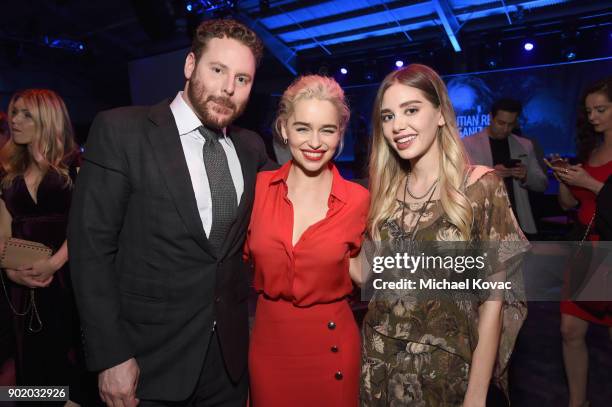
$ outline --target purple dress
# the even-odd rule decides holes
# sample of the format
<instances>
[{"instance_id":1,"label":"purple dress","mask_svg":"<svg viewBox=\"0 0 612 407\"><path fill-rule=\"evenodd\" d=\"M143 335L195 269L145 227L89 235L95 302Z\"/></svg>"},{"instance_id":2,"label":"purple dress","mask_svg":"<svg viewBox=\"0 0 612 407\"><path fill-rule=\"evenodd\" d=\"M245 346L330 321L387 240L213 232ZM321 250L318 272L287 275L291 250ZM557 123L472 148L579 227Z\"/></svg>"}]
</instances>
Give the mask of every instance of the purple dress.
<instances>
[{"instance_id":1,"label":"purple dress","mask_svg":"<svg viewBox=\"0 0 612 407\"><path fill-rule=\"evenodd\" d=\"M11 300L17 311L24 312L28 307L31 291L34 292L36 310L42 324L38 323L38 318L32 308L25 316L14 316L16 346L16 372L18 385L70 385L70 399L78 402L83 399L83 381L85 370L81 352L80 331L77 312L71 285L68 262L61 269L57 271L51 284L45 288L30 289L10 282ZM42 180L38 188L36 202L28 191L23 175L16 177L8 188L1 187L2 197L8 211L12 217L12 237L39 242L52 248L54 253L61 247L66 238L66 232L72 192L72 185L66 185L64 177L50 169ZM75 154L68 158L71 180L76 178L77 159ZM10 281L4 275L6 283Z\"/></svg>"}]
</instances>

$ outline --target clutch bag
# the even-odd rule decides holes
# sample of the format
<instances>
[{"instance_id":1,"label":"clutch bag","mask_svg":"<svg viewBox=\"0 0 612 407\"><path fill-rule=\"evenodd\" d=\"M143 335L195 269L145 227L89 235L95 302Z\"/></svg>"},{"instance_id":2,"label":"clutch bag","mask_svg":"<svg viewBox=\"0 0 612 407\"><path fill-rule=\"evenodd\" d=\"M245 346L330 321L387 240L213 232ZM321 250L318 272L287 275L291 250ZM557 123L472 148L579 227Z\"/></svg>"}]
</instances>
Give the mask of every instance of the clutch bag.
<instances>
[{"instance_id":1,"label":"clutch bag","mask_svg":"<svg viewBox=\"0 0 612 407\"><path fill-rule=\"evenodd\" d=\"M29 266L37 261L49 258L52 254L52 249L40 243L31 241L12 238L10 238L5 241L4 248L0 257L0 268L16 269L23 266Z\"/></svg>"}]
</instances>

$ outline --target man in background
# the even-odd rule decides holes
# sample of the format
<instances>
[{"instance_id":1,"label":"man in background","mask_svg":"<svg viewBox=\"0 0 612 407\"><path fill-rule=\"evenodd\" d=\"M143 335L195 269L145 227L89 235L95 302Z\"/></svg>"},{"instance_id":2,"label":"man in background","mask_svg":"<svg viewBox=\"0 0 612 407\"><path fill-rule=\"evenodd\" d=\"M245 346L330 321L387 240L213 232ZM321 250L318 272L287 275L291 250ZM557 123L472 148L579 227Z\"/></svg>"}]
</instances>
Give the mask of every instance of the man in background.
<instances>
[{"instance_id":1,"label":"man in background","mask_svg":"<svg viewBox=\"0 0 612 407\"><path fill-rule=\"evenodd\" d=\"M493 103L490 114L490 125L481 131L462 139L473 164L485 165L494 168L496 173L504 180L512 208L524 233L531 239L536 238L537 230L530 203L528 191L543 192L546 188L548 183L547 176L539 164L531 140L512 134L512 129L515 128L522 109L521 103L512 99L499 99Z\"/></svg>"}]
</instances>

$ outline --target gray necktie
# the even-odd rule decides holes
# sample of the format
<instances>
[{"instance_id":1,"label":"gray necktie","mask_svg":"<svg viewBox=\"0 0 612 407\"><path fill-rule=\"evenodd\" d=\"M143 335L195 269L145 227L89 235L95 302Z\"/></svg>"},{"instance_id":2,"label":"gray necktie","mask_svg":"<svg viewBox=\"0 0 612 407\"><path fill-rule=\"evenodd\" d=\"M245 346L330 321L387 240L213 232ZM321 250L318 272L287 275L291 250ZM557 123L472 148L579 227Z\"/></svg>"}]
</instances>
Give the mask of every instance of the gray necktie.
<instances>
[{"instance_id":1,"label":"gray necktie","mask_svg":"<svg viewBox=\"0 0 612 407\"><path fill-rule=\"evenodd\" d=\"M218 252L221 248L226 238L234 218L237 207L237 196L225 152L218 139L223 136L201 125L198 129L206 141L203 148L203 158L210 187L212 203L212 226L208 238L211 243Z\"/></svg>"}]
</instances>

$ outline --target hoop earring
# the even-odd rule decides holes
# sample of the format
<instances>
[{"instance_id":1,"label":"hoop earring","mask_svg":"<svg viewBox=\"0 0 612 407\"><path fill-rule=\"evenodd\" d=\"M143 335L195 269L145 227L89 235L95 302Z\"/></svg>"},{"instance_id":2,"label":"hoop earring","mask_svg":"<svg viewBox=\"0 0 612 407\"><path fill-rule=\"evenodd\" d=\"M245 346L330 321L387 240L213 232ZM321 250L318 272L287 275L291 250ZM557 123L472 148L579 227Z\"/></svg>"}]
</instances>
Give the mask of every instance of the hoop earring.
<instances>
[{"instance_id":1,"label":"hoop earring","mask_svg":"<svg viewBox=\"0 0 612 407\"><path fill-rule=\"evenodd\" d=\"M288 138L283 138L283 142L286 146L288 143Z\"/></svg>"}]
</instances>

